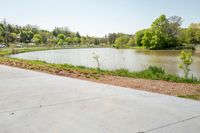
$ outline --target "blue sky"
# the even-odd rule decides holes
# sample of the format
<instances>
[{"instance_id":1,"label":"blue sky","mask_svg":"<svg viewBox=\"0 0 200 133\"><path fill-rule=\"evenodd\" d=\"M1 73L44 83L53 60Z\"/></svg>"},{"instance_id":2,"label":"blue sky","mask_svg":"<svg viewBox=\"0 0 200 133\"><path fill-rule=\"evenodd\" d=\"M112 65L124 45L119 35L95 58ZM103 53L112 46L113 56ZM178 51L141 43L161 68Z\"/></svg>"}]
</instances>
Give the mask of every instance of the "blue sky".
<instances>
[{"instance_id":1,"label":"blue sky","mask_svg":"<svg viewBox=\"0 0 200 133\"><path fill-rule=\"evenodd\" d=\"M103 36L108 33L114 32L135 33L137 30L149 27L154 20L162 14L166 14L167 17L175 15L180 16L184 19L183 27L189 26L188 25L193 22L200 22L200 0L0 0L0 19L6 18L9 23L23 25L29 24L36 25L40 26L40 28L51 30L56 26L67 26L73 31L79 31L83 35L99 36Z\"/></svg>"}]
</instances>

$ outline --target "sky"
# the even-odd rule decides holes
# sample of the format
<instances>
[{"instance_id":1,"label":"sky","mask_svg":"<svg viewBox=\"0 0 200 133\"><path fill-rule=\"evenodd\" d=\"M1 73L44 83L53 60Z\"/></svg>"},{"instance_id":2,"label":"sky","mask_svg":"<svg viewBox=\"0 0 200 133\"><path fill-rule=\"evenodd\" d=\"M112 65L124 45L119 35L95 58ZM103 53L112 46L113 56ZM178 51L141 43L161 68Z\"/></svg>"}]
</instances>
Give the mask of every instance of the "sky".
<instances>
[{"instance_id":1,"label":"sky","mask_svg":"<svg viewBox=\"0 0 200 133\"><path fill-rule=\"evenodd\" d=\"M193 22L200 22L200 0L0 0L0 20L6 19L8 23L21 25L23 26L29 24L34 25L38 25L42 29L51 30L55 27L69 27L70 30L75 32L79 31L83 35L97 36L101 37L109 33L117 32L121 32L125 33L132 34L141 29L148 28L155 19L164 13L167 17L174 16L178 16L182 17L184 21L182 27L186 27Z\"/></svg>"}]
</instances>

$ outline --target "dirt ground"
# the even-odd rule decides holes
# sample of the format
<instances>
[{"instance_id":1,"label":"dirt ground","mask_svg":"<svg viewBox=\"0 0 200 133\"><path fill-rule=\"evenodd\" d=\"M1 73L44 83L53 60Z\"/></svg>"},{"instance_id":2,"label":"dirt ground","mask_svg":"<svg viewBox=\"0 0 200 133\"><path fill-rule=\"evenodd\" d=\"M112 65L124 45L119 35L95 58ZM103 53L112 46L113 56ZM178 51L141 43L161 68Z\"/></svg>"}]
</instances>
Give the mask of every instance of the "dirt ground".
<instances>
[{"instance_id":1,"label":"dirt ground","mask_svg":"<svg viewBox=\"0 0 200 133\"><path fill-rule=\"evenodd\" d=\"M200 84L179 83L169 82L168 81L156 80L140 79L124 77L113 76L94 73L80 72L76 70L58 70L53 68L41 67L43 66L37 67L31 66L30 64L21 62L7 61L6 62L2 61L0 63L1 64L16 67L27 69L35 70L37 71L49 73L67 77L76 78L84 80L87 80L95 82L109 84L118 86L131 88L141 90L157 93L158 93L175 96L195 95L199 96L199 100L200 98Z\"/></svg>"}]
</instances>

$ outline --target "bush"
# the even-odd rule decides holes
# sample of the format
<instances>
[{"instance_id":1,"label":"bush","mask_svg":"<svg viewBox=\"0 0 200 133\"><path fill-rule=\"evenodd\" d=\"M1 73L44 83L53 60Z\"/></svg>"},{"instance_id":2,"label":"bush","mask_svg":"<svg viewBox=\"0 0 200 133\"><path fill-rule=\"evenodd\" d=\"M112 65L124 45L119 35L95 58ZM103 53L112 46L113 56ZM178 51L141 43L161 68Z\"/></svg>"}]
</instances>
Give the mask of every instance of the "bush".
<instances>
[{"instance_id":1,"label":"bush","mask_svg":"<svg viewBox=\"0 0 200 133\"><path fill-rule=\"evenodd\" d=\"M190 70L190 65L191 65L193 61L192 57L192 53L191 52L187 50L183 50L182 52L181 50L180 56L179 56L182 62L182 63L179 64L179 68L183 70L184 72L184 78L187 79L188 79L188 77Z\"/></svg>"}]
</instances>

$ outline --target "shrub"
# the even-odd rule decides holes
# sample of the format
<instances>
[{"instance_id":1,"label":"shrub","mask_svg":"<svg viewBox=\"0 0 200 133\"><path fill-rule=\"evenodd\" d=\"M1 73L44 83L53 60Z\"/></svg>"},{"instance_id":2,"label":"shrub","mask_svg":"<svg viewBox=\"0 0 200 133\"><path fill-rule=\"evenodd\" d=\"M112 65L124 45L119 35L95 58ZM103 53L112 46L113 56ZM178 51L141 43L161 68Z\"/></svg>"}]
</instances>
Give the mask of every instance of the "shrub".
<instances>
[{"instance_id":1,"label":"shrub","mask_svg":"<svg viewBox=\"0 0 200 133\"><path fill-rule=\"evenodd\" d=\"M191 52L187 50L183 50L182 52L181 50L180 56L179 56L182 62L182 63L179 64L179 68L183 70L184 72L184 78L187 79L188 79L188 76L190 71L190 67L193 61L192 57L192 53Z\"/></svg>"}]
</instances>

